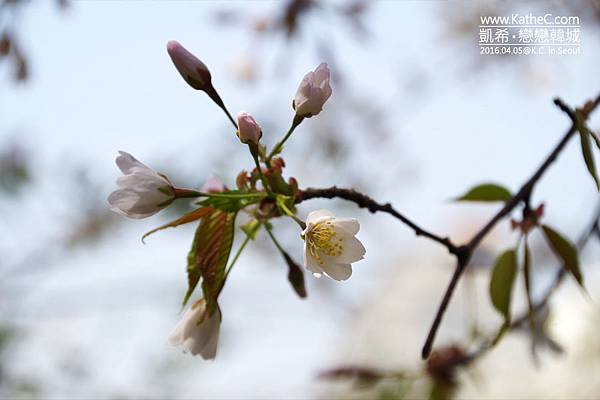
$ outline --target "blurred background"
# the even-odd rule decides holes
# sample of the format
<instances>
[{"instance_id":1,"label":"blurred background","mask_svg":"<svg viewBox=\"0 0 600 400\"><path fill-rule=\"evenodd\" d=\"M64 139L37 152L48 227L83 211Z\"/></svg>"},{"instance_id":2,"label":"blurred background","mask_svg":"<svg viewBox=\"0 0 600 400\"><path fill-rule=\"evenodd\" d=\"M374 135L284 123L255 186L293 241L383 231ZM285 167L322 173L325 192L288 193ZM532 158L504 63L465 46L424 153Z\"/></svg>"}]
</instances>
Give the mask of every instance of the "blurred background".
<instances>
[{"instance_id":1,"label":"blurred background","mask_svg":"<svg viewBox=\"0 0 600 400\"><path fill-rule=\"evenodd\" d=\"M419 352L455 263L443 247L415 236L408 228L385 215L373 215L341 200L312 200L299 205L300 216L323 206L361 221L359 237L367 247L366 259L354 265L352 279L342 283L306 275L308 298L301 301L288 286L286 265L263 233L245 252L231 275L220 301L224 316L217 359L213 363L194 358L167 344L166 338L179 317L180 304L186 288L186 257L192 238L194 224L158 233L141 244L141 234L177 216L186 206L138 222L109 212L106 201L119 172L113 161L118 150L128 151L181 186L198 187L211 175L234 187L236 174L253 163L219 109L205 95L190 89L176 72L165 50L166 41L176 39L210 66L214 84L233 114L246 109L262 124L264 142L272 146L288 129L293 113L290 104L302 76L325 60L332 70L333 95L319 116L303 122L285 148L286 174L297 178L301 187L351 186L399 209L425 227L460 242L468 239L499 207L450 201L478 182L496 181L516 191L569 128L569 121L551 102L558 95L574 107L600 94L600 5L598 1L490 2L462 1L100 1L0 0L0 398L428 398L431 381ZM600 309L597 304L600 287L599 246L594 238L580 256L590 300L567 278L544 313L546 347L538 346L526 329L511 332L495 349L454 376L456 398L596 398L600 396ZM477 46L480 15L509 15L513 12L580 16L582 54L569 56L481 56ZM494 332L502 322L486 294L494 256L517 240L507 219L486 239L461 283L439 332L437 346L470 346L484 333ZM533 204L546 203L545 220L574 240L589 223L599 199L582 160L578 144L573 140L534 191ZM558 264L539 236L532 236L534 295L541 295L553 277ZM332 378L331 369L352 366L393 372L395 378L372 383ZM302 244L292 220L275 222L275 230L289 253L301 261ZM515 314L526 308L521 279L516 286ZM600 117L593 115L589 127L600 129Z\"/></svg>"}]
</instances>

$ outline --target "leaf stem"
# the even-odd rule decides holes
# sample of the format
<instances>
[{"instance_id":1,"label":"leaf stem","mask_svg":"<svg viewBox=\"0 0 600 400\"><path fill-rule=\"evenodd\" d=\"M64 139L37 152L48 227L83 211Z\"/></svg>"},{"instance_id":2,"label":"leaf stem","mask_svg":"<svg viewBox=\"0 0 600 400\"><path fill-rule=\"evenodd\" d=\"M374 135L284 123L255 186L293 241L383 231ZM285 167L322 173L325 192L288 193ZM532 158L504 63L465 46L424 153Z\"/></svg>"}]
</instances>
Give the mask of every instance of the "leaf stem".
<instances>
[{"instance_id":1,"label":"leaf stem","mask_svg":"<svg viewBox=\"0 0 600 400\"><path fill-rule=\"evenodd\" d=\"M230 264L227 268L225 272L225 280L228 276L230 271L237 261L243 251L248 243L251 239L250 236L246 235L245 239L238 249L235 255ZM257 229L260 229L260 224L259 226Z\"/></svg>"}]
</instances>

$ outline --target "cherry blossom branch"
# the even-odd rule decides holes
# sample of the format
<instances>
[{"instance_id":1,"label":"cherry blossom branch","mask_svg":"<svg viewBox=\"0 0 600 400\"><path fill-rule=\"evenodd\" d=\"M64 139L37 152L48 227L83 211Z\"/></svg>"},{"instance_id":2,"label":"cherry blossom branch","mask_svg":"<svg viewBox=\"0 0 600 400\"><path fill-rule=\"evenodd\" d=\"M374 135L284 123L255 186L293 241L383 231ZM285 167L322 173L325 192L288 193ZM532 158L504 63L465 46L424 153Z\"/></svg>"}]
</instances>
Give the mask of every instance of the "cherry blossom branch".
<instances>
[{"instance_id":1,"label":"cherry blossom branch","mask_svg":"<svg viewBox=\"0 0 600 400\"><path fill-rule=\"evenodd\" d=\"M353 202L359 207L368 209L371 213L382 212L387 213L398 219L412 229L416 235L425 237L444 246L452 254L457 255L462 251L447 237L443 237L424 229L402 214L392 207L390 203L381 204L368 196L353 189L346 189L333 186L333 187L321 189L313 188L308 188L300 192L296 199L297 204L310 199L319 198L324 198L328 199L339 198Z\"/></svg>"},{"instance_id":2,"label":"cherry blossom branch","mask_svg":"<svg viewBox=\"0 0 600 400\"><path fill-rule=\"evenodd\" d=\"M433 321L422 350L422 356L425 360L431 352L436 335L448 305L453 295L455 289L475 250L486 236L496 225L500 221L509 214L522 202L527 206L533 190L535 186L578 130L578 126L576 113L560 99L556 98L553 103L567 114L573 123L559 142L534 173L491 219L466 244L459 246L455 245L448 237L442 237L424 229L394 209L390 203L382 204L361 193L351 189L343 189L335 187L323 189L309 188L300 192L297 198L297 203L314 198L339 198L354 202L358 207L367 208L371 213L384 212L393 216L411 228L417 236L423 236L446 247L457 259L456 268L444 294ZM585 119L600 103L600 95L594 100L586 104L582 110L582 114Z\"/></svg>"}]
</instances>

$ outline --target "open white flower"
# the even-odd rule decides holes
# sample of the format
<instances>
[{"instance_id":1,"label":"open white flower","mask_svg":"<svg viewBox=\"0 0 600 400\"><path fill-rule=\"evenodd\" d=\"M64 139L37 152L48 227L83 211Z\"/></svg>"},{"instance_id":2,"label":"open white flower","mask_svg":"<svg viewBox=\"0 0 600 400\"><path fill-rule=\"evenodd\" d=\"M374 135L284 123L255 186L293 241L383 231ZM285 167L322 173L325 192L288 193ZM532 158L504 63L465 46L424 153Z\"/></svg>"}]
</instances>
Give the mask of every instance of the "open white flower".
<instances>
[{"instance_id":1,"label":"open white flower","mask_svg":"<svg viewBox=\"0 0 600 400\"><path fill-rule=\"evenodd\" d=\"M124 175L117 179L117 184L120 188L109 195L108 200L112 210L120 214L133 218L144 218L153 215L171 203L175 197L174 189L168 179L164 176L159 174L136 159L130 154L119 150L119 155L116 160L116 163Z\"/></svg>"},{"instance_id":2,"label":"open white flower","mask_svg":"<svg viewBox=\"0 0 600 400\"><path fill-rule=\"evenodd\" d=\"M301 82L294 99L293 105L297 115L301 117L311 117L320 113L324 104L332 94L332 90L330 84L330 73L326 63L322 63L313 71L307 73Z\"/></svg>"},{"instance_id":3,"label":"open white flower","mask_svg":"<svg viewBox=\"0 0 600 400\"><path fill-rule=\"evenodd\" d=\"M195 356L200 354L203 359L214 359L216 355L221 321L221 313L218 307L211 316L207 315L206 304L205 299L200 299L187 310L172 332L169 336L168 340L170 344L180 347L184 352L188 352Z\"/></svg>"},{"instance_id":4,"label":"open white flower","mask_svg":"<svg viewBox=\"0 0 600 400\"><path fill-rule=\"evenodd\" d=\"M363 245L355 236L360 228L359 222L353 218L336 218L329 210L320 210L309 213L306 222L306 228L302 233L305 239L304 252L304 264L316 277L320 277L323 273L336 280L346 280L351 276L352 272L351 264L364 258L366 251Z\"/></svg>"}]
</instances>

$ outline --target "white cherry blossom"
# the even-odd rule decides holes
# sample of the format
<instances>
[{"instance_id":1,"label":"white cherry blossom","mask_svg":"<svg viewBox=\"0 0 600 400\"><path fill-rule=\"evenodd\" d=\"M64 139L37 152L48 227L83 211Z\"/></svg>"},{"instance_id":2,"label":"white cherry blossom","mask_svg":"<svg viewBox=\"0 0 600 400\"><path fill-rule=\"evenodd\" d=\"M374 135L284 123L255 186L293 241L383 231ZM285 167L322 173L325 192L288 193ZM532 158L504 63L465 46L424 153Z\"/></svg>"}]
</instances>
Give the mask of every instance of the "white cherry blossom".
<instances>
[{"instance_id":1,"label":"white cherry blossom","mask_svg":"<svg viewBox=\"0 0 600 400\"><path fill-rule=\"evenodd\" d=\"M301 117L311 117L320 113L324 104L332 94L332 90L330 84L330 72L326 63L322 63L313 71L307 73L301 82L294 99L293 105L297 115Z\"/></svg>"},{"instance_id":2,"label":"white cherry blossom","mask_svg":"<svg viewBox=\"0 0 600 400\"><path fill-rule=\"evenodd\" d=\"M353 218L336 218L329 210L320 210L309 213L306 222L306 228L302 233L305 241L304 250L304 261L305 267L319 278L323 273L332 278L339 281L348 279L352 273L351 263L358 261L364 258L366 251L363 245L355 236L360 228L359 222Z\"/></svg>"},{"instance_id":3,"label":"white cherry blossom","mask_svg":"<svg viewBox=\"0 0 600 400\"><path fill-rule=\"evenodd\" d=\"M108 200L112 210L120 214L133 218L139 219L151 216L170 204L175 198L174 188L166 177L156 172L139 161L127 152L119 151L119 155L116 160L116 163L124 175L117 179L118 190L114 191L109 195Z\"/></svg>"},{"instance_id":4,"label":"white cherry blossom","mask_svg":"<svg viewBox=\"0 0 600 400\"><path fill-rule=\"evenodd\" d=\"M189 307L186 311L181 319L170 334L168 340L170 344L181 348L184 352L192 354L194 356L200 354L203 359L214 359L216 355L221 321L221 313L218 307L211 315L207 315L206 304L205 299L201 299Z\"/></svg>"}]
</instances>

